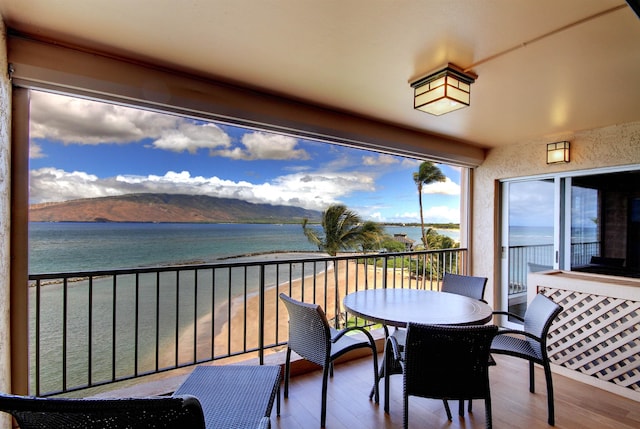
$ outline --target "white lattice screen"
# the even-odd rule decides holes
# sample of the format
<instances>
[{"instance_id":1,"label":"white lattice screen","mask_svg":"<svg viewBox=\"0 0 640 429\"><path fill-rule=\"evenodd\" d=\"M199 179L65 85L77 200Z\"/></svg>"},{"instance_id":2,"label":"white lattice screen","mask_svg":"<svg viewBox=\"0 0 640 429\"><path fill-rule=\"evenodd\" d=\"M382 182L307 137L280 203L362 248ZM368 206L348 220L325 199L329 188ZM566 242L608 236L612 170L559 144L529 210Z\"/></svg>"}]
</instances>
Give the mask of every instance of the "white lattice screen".
<instances>
[{"instance_id":1,"label":"white lattice screen","mask_svg":"<svg viewBox=\"0 0 640 429\"><path fill-rule=\"evenodd\" d=\"M538 291L563 306L564 310L552 325L549 335L548 343L549 355L552 362L570 369L640 392L640 302L549 287L539 286Z\"/></svg>"}]
</instances>

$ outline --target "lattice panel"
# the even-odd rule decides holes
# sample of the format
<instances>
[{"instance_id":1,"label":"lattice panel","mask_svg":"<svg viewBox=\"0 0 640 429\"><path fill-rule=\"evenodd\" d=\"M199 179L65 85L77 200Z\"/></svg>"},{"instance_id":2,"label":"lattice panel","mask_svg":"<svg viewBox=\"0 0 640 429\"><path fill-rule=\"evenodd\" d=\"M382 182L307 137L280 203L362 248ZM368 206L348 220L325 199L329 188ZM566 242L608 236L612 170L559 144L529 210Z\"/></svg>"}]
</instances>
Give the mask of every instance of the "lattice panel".
<instances>
[{"instance_id":1,"label":"lattice panel","mask_svg":"<svg viewBox=\"0 0 640 429\"><path fill-rule=\"evenodd\" d=\"M552 361L567 368L640 392L640 302L547 287L540 286L539 291L563 306L564 310L552 325L548 340L549 355Z\"/></svg>"}]
</instances>

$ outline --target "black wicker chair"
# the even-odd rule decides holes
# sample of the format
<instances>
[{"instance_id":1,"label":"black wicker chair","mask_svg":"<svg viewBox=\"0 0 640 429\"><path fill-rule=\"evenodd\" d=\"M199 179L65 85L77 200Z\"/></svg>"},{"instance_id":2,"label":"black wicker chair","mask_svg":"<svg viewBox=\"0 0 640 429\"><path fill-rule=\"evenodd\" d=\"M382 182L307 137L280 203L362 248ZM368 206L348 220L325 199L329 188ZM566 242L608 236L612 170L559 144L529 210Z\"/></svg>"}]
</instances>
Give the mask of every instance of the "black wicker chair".
<instances>
[{"instance_id":1,"label":"black wicker chair","mask_svg":"<svg viewBox=\"0 0 640 429\"><path fill-rule=\"evenodd\" d=\"M484 295L486 284L488 279L485 277L471 276L447 273L444 273L442 282L441 291L469 297L475 299L485 302ZM464 401L459 401L459 415L464 416ZM472 401L468 401L468 411L472 412ZM490 364L495 366L495 361L490 358Z\"/></svg>"},{"instance_id":2,"label":"black wicker chair","mask_svg":"<svg viewBox=\"0 0 640 429\"><path fill-rule=\"evenodd\" d=\"M394 336L388 338L396 360L403 367L404 429L408 428L409 396L415 396L445 400L445 406L448 419L453 420L446 400L484 399L486 412L486 428L492 428L491 402L488 363L490 345L498 330L497 326L492 325L470 326L456 326L426 325L409 323L406 334L406 341L403 354Z\"/></svg>"},{"instance_id":3,"label":"black wicker chair","mask_svg":"<svg viewBox=\"0 0 640 429\"><path fill-rule=\"evenodd\" d=\"M552 375L547 350L547 337L551 324L563 309L561 306L542 294L538 294L528 306L524 318L512 313L501 311L495 311L494 314L508 315L524 322L524 330L510 329L504 329L495 337L491 346L491 353L502 354L518 357L529 361L529 376L530 392L535 394L534 369L534 362L542 365L544 369L547 388L548 412L548 422L552 427L555 423ZM519 338L509 334L516 334L525 338Z\"/></svg>"},{"instance_id":4,"label":"black wicker chair","mask_svg":"<svg viewBox=\"0 0 640 429\"><path fill-rule=\"evenodd\" d=\"M482 277L445 273L440 291L470 297L484 302L484 294L487 281L487 277ZM384 377L386 372L390 375L398 374L402 374L402 368L398 362L393 362L393 353L385 353L385 359L392 359L381 370L379 378ZM391 334L396 338L398 346L402 348L405 341L405 329L397 329ZM385 380L385 411L388 412L389 404L389 396L388 398L389 385L388 376ZM459 415L464 416L464 401L460 401L459 406ZM468 408L471 413L472 410L472 403L470 400ZM372 389L370 397L374 394ZM491 359L491 363L495 364ZM448 407L447 403L444 407Z\"/></svg>"},{"instance_id":5,"label":"black wicker chair","mask_svg":"<svg viewBox=\"0 0 640 429\"><path fill-rule=\"evenodd\" d=\"M173 397L157 397L114 399L85 399L47 398L20 396L0 393L0 411L12 414L21 429L40 429L44 428L57 429L112 429L125 428L129 429L160 428L168 429L205 428L205 423L202 408L197 398L188 395Z\"/></svg>"},{"instance_id":6,"label":"black wicker chair","mask_svg":"<svg viewBox=\"0 0 640 429\"><path fill-rule=\"evenodd\" d=\"M379 402L377 387L378 366L377 359L377 351L374 339L368 331L361 327L350 328L339 331L330 327L324 311L319 305L304 303L293 299L284 294L280 294L281 299L287 307L289 318L289 335L285 365L284 398L288 397L288 385L290 373L290 360L292 351L309 361L317 364L323 367L321 418L321 427L325 427L326 417L326 408L327 386L329 372L333 373L333 361L351 350L362 348L368 348L372 350L375 390L375 401ZM345 334L357 330L366 334L367 340L361 340Z\"/></svg>"},{"instance_id":7,"label":"black wicker chair","mask_svg":"<svg viewBox=\"0 0 640 429\"><path fill-rule=\"evenodd\" d=\"M443 283L442 281L441 291L469 297L485 302L484 294L488 278L484 277L471 276L455 274L445 273L443 277Z\"/></svg>"}]
</instances>

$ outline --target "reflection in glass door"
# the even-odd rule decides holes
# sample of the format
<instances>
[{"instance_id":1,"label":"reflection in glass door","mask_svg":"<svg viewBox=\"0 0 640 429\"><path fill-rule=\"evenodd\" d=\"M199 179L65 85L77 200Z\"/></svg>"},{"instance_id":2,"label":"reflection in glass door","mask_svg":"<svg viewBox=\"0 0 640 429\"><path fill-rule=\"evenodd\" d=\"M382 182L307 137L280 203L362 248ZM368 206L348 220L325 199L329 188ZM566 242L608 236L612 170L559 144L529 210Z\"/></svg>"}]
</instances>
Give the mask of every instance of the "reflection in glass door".
<instances>
[{"instance_id":1,"label":"reflection in glass door","mask_svg":"<svg viewBox=\"0 0 640 429\"><path fill-rule=\"evenodd\" d=\"M509 312L524 316L527 304L527 276L529 272L553 269L558 241L555 232L560 229L556 225L557 211L556 185L554 179L540 179L526 181L503 183L503 226L502 235L503 257L503 275L502 302L506 304ZM508 321L517 323L516 318Z\"/></svg>"}]
</instances>

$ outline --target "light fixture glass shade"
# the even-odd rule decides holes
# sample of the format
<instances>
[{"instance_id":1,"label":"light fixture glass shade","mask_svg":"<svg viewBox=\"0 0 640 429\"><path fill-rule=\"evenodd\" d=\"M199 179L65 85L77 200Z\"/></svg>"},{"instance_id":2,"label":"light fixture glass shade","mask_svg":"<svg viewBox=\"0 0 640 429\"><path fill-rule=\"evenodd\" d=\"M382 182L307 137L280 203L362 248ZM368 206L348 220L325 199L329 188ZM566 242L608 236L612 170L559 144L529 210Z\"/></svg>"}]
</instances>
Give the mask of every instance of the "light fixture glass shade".
<instances>
[{"instance_id":1,"label":"light fixture glass shade","mask_svg":"<svg viewBox=\"0 0 640 429\"><path fill-rule=\"evenodd\" d=\"M446 67L417 80L410 85L414 88L414 108L437 116L468 106L470 103L470 84L475 81L476 75L469 73L465 73L463 70L452 64L448 64Z\"/></svg>"},{"instance_id":2,"label":"light fixture glass shade","mask_svg":"<svg viewBox=\"0 0 640 429\"><path fill-rule=\"evenodd\" d=\"M558 142L552 143L547 144L547 164L560 163L568 163L570 160L570 143L567 141Z\"/></svg>"}]
</instances>

